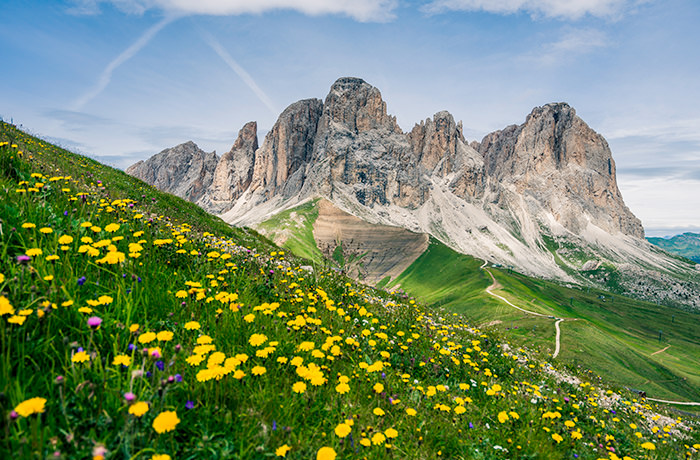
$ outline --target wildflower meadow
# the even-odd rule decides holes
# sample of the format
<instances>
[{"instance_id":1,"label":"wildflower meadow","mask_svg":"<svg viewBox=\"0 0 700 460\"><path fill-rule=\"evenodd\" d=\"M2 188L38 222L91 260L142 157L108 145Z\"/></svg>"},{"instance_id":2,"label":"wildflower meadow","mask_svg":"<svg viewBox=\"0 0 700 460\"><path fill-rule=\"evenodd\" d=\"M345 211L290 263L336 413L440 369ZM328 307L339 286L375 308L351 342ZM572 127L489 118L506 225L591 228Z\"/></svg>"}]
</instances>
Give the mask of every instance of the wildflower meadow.
<instances>
[{"instance_id":1,"label":"wildflower meadow","mask_svg":"<svg viewBox=\"0 0 700 460\"><path fill-rule=\"evenodd\" d=\"M700 459L700 425L697 418L683 417L582 376L565 374L533 354L477 329L463 316L422 307L404 293L374 289L290 255L250 229L234 229L182 200L166 195L124 173L62 149L3 123L0 132L0 405L2 412L1 458L188 459L532 459Z\"/></svg>"}]
</instances>

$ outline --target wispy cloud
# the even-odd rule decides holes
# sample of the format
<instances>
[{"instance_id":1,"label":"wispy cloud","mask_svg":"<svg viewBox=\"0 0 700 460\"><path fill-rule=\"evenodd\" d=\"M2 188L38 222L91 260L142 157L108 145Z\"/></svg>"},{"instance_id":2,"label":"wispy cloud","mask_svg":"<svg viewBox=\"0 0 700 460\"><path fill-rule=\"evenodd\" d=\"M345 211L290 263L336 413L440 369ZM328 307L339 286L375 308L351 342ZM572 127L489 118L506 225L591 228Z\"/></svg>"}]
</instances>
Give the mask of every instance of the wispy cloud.
<instances>
[{"instance_id":1,"label":"wispy cloud","mask_svg":"<svg viewBox=\"0 0 700 460\"><path fill-rule=\"evenodd\" d=\"M275 105L266 94L258 85L249 73L235 61L217 40L210 34L206 32L202 32L202 36L205 41L216 53L230 69L234 71L253 92L260 100L271 112L274 116L278 116L279 112Z\"/></svg>"},{"instance_id":2,"label":"wispy cloud","mask_svg":"<svg viewBox=\"0 0 700 460\"><path fill-rule=\"evenodd\" d=\"M151 9L155 9L173 13L188 15L221 15L258 14L274 10L292 10L313 16L329 14L338 14L347 16L362 22L386 22L395 18L394 11L398 5L398 0L244 0L85 0L75 0L73 10L79 14L93 13L99 9L99 3L110 3L123 11L131 13L141 13Z\"/></svg>"},{"instance_id":3,"label":"wispy cloud","mask_svg":"<svg viewBox=\"0 0 700 460\"><path fill-rule=\"evenodd\" d=\"M127 48L109 63L102 72L95 85L74 102L72 105L72 111L80 111L87 104L100 94L108 86L111 81L113 72L120 66L133 57L152 40L155 35L166 26L177 18L177 16L168 16L152 26L148 29L131 45Z\"/></svg>"},{"instance_id":4,"label":"wispy cloud","mask_svg":"<svg viewBox=\"0 0 700 460\"><path fill-rule=\"evenodd\" d=\"M437 14L449 11L481 11L498 14L504 14L527 13L535 17L546 17L573 20L579 19L587 15L604 18L616 18L627 10L645 0L434 0L423 7L424 11L431 14Z\"/></svg>"},{"instance_id":5,"label":"wispy cloud","mask_svg":"<svg viewBox=\"0 0 700 460\"><path fill-rule=\"evenodd\" d=\"M524 58L529 61L534 61L541 64L548 65L558 64L595 51L608 46L609 40L606 34L601 30L589 28L565 28L561 37L555 41L549 42L542 45L536 52L525 55Z\"/></svg>"}]
</instances>

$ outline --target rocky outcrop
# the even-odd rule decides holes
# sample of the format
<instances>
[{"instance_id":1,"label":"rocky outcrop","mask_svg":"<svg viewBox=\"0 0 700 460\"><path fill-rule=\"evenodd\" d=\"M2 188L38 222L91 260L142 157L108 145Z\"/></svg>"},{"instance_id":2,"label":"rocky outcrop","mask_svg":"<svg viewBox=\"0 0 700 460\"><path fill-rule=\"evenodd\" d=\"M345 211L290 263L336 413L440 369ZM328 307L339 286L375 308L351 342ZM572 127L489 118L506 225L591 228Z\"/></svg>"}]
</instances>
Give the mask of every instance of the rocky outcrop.
<instances>
[{"instance_id":1,"label":"rocky outcrop","mask_svg":"<svg viewBox=\"0 0 700 460\"><path fill-rule=\"evenodd\" d=\"M366 206L395 204L402 207L416 208L424 203L428 192L427 182L422 177L422 172L415 167L414 156L408 138L399 128L394 117L387 115L386 103L382 99L379 90L358 78L342 78L334 83L325 101L314 145L314 162L312 175L319 187L320 192L333 200L334 196L350 194L352 199L361 206Z\"/></svg>"},{"instance_id":2,"label":"rocky outcrop","mask_svg":"<svg viewBox=\"0 0 700 460\"><path fill-rule=\"evenodd\" d=\"M555 220L571 232L579 235L590 222L610 233L620 232L640 238L644 236L642 224L625 205L616 182L615 166L609 146L603 137L594 131L576 115L575 110L565 103L555 103L535 108L521 126L510 126L503 130L487 135L478 147L483 157L491 195L498 196L497 206L508 207L523 197L531 208L542 208L553 215Z\"/></svg>"},{"instance_id":3,"label":"rocky outcrop","mask_svg":"<svg viewBox=\"0 0 700 460\"><path fill-rule=\"evenodd\" d=\"M233 204L251 184L255 159L255 153L258 149L257 130L257 123L253 121L246 124L239 132L238 137L229 152L222 156L215 169L210 187L200 199L188 197L199 204L210 212L218 214L227 211Z\"/></svg>"},{"instance_id":4,"label":"rocky outcrop","mask_svg":"<svg viewBox=\"0 0 700 460\"><path fill-rule=\"evenodd\" d=\"M408 135L417 162L429 176L437 177L445 179L449 177L449 190L463 199L475 199L480 197L484 182L484 168L482 156L467 143L463 136L462 122L456 123L450 112L442 111L416 125Z\"/></svg>"},{"instance_id":5,"label":"rocky outcrop","mask_svg":"<svg viewBox=\"0 0 700 460\"><path fill-rule=\"evenodd\" d=\"M164 150L145 161L141 161L127 168L127 173L144 181L163 191L182 197L194 202L200 200L210 189L218 162L218 158L215 152L209 153L202 151L194 142L190 141Z\"/></svg>"},{"instance_id":6,"label":"rocky outcrop","mask_svg":"<svg viewBox=\"0 0 700 460\"><path fill-rule=\"evenodd\" d=\"M305 168L311 160L315 142L315 138L322 111L323 103L317 99L307 99L295 103L286 108L266 137L262 147L256 152L251 191L260 191L266 199L278 195L289 197L300 191L305 179Z\"/></svg>"}]
</instances>

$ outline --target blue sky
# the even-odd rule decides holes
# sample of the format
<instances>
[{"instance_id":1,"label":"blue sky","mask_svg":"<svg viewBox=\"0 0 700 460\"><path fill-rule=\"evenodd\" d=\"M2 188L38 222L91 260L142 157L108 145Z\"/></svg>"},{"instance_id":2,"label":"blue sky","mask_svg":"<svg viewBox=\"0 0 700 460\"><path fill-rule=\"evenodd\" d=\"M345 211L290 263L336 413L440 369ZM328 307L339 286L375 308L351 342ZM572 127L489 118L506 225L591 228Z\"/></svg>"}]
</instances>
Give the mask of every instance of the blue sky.
<instances>
[{"instance_id":1,"label":"blue sky","mask_svg":"<svg viewBox=\"0 0 700 460\"><path fill-rule=\"evenodd\" d=\"M380 89L389 109L404 130L443 109L464 122L467 140L480 140L486 133L523 121L533 107L562 100L575 107L580 117L608 140L617 164L619 185L628 206L641 218L649 235L667 235L700 228L700 10L697 0L319 0L112 0L18 1L0 0L3 22L0 32L0 115L41 136L120 168L190 139L207 151L227 152L244 122L257 120L261 138L286 106L303 98L325 98L331 84L341 76L359 76Z\"/></svg>"}]
</instances>

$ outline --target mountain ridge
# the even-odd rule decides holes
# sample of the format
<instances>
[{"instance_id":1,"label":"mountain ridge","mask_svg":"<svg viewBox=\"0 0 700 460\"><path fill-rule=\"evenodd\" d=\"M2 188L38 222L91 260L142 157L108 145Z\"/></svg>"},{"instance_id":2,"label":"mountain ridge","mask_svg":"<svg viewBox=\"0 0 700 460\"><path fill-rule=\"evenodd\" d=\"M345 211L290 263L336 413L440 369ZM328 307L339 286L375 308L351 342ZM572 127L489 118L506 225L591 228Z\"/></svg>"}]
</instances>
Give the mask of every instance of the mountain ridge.
<instances>
[{"instance_id":1,"label":"mountain ridge","mask_svg":"<svg viewBox=\"0 0 700 460\"><path fill-rule=\"evenodd\" d=\"M526 274L576 283L592 276L583 269L589 261L594 265L612 264L616 270L625 269L630 282L639 278L638 265L685 277L690 268L653 250L644 239L643 225L625 205L616 182L615 165L608 143L585 123L567 103L550 103L533 109L524 122L486 135L481 142L466 142L462 127L449 112L441 111L404 133L388 112L379 90L361 79L346 76L334 82L325 100L307 99L288 105L257 150L248 149L235 166L243 165L242 175L250 179L247 188L236 188L238 196L215 206L210 193L183 195L182 190L200 191L198 187L180 187L172 191L216 214L233 225L257 225L279 212L318 198L325 198L343 211L374 224L403 227L413 232L430 234L460 252L514 267ZM155 173L141 170L154 167L145 161L126 170L140 178L152 178ZM212 190L229 190L236 184L212 180ZM169 159L170 148L158 154Z\"/></svg>"}]
</instances>

